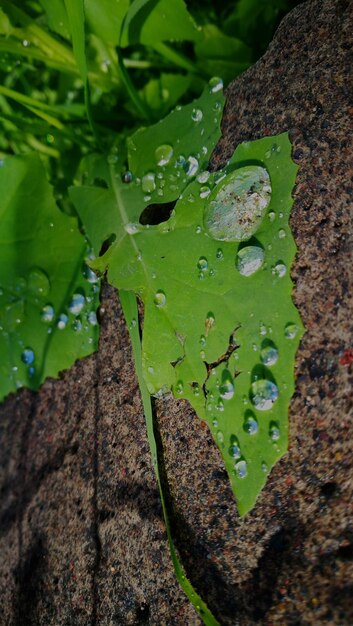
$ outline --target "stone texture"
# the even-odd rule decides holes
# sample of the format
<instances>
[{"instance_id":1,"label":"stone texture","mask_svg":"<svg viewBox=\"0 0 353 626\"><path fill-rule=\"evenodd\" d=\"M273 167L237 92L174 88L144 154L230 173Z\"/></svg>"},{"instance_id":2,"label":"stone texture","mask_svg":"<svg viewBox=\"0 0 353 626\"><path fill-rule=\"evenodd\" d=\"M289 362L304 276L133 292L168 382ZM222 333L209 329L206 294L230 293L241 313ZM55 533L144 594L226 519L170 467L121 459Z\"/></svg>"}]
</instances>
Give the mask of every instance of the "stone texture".
<instances>
[{"instance_id":1,"label":"stone texture","mask_svg":"<svg viewBox=\"0 0 353 626\"><path fill-rule=\"evenodd\" d=\"M297 355L297 390L291 406L291 449L273 471L255 509L240 521L220 457L206 426L198 420L185 402L166 399L157 403L158 432L177 544L190 579L224 626L286 626L349 625L353 624L352 420L352 316L353 102L353 1L343 0L313 0L300 6L284 19L265 57L228 88L222 138L213 156L213 168L222 166L239 142L290 130L294 160L300 165L291 220L298 251L292 274L296 284L294 297L307 330ZM102 305L102 335L99 353L79 363L57 381L47 381L38 395L23 391L9 398L0 410L1 464L0 559L0 626L92 626L137 625L200 626L200 620L175 582L170 562L156 483L152 470L128 338L114 291L105 287Z\"/></svg>"}]
</instances>

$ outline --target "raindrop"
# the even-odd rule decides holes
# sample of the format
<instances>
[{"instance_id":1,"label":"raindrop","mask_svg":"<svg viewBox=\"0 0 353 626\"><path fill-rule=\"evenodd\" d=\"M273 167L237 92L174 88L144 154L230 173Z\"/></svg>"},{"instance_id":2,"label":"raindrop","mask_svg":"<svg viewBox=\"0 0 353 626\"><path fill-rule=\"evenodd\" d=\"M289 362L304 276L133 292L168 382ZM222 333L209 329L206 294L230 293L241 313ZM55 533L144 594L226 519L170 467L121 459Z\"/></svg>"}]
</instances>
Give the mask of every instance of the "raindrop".
<instances>
[{"instance_id":1,"label":"raindrop","mask_svg":"<svg viewBox=\"0 0 353 626\"><path fill-rule=\"evenodd\" d=\"M94 271L85 263L83 266L82 273L84 277L89 283L94 284L98 282L98 278Z\"/></svg>"},{"instance_id":2,"label":"raindrop","mask_svg":"<svg viewBox=\"0 0 353 626\"><path fill-rule=\"evenodd\" d=\"M287 269L286 265L283 263L279 262L273 267L272 268L272 273L280 278L285 276Z\"/></svg>"},{"instance_id":3,"label":"raindrop","mask_svg":"<svg viewBox=\"0 0 353 626\"><path fill-rule=\"evenodd\" d=\"M212 425L216 428L217 428L219 423L217 418L215 417L213 417L212 420Z\"/></svg>"},{"instance_id":4,"label":"raindrop","mask_svg":"<svg viewBox=\"0 0 353 626\"><path fill-rule=\"evenodd\" d=\"M266 326L262 323L260 323L260 334L261 336L265 336L267 334L267 330Z\"/></svg>"},{"instance_id":5,"label":"raindrop","mask_svg":"<svg viewBox=\"0 0 353 626\"><path fill-rule=\"evenodd\" d=\"M194 383L192 384L193 392L194 396L199 396L200 394L200 388L198 383Z\"/></svg>"},{"instance_id":6,"label":"raindrop","mask_svg":"<svg viewBox=\"0 0 353 626\"><path fill-rule=\"evenodd\" d=\"M80 319L75 319L72 323L72 327L74 331L79 332L82 330L82 323Z\"/></svg>"},{"instance_id":7,"label":"raindrop","mask_svg":"<svg viewBox=\"0 0 353 626\"><path fill-rule=\"evenodd\" d=\"M245 460L239 460L235 465L234 467L237 474L240 479L242 479L246 477L248 473L247 464Z\"/></svg>"},{"instance_id":8,"label":"raindrop","mask_svg":"<svg viewBox=\"0 0 353 626\"><path fill-rule=\"evenodd\" d=\"M222 373L222 381L219 390L220 395L222 399L226 400L230 400L234 395L234 381L232 376L229 370L224 370Z\"/></svg>"},{"instance_id":9,"label":"raindrop","mask_svg":"<svg viewBox=\"0 0 353 626\"><path fill-rule=\"evenodd\" d=\"M32 365L35 359L34 351L30 348L27 348L22 352L21 357L22 362L26 364L27 365Z\"/></svg>"},{"instance_id":10,"label":"raindrop","mask_svg":"<svg viewBox=\"0 0 353 626\"><path fill-rule=\"evenodd\" d=\"M217 441L220 445L223 445L224 443L224 436L223 432L219 430L216 435Z\"/></svg>"},{"instance_id":11,"label":"raindrop","mask_svg":"<svg viewBox=\"0 0 353 626\"><path fill-rule=\"evenodd\" d=\"M167 144L163 144L158 147L155 151L155 157L157 164L157 165L162 166L167 165L170 161L173 155L173 149L171 145Z\"/></svg>"},{"instance_id":12,"label":"raindrop","mask_svg":"<svg viewBox=\"0 0 353 626\"><path fill-rule=\"evenodd\" d=\"M217 403L216 406L216 410L220 411L221 412L225 411L224 410L224 403L222 399L220 398Z\"/></svg>"},{"instance_id":13,"label":"raindrop","mask_svg":"<svg viewBox=\"0 0 353 626\"><path fill-rule=\"evenodd\" d=\"M273 222L274 221L276 216L275 212L271 211L270 211L268 215L270 222Z\"/></svg>"},{"instance_id":14,"label":"raindrop","mask_svg":"<svg viewBox=\"0 0 353 626\"><path fill-rule=\"evenodd\" d=\"M281 240L282 239L286 237L286 233L284 229L280 229L278 232L278 236Z\"/></svg>"},{"instance_id":15,"label":"raindrop","mask_svg":"<svg viewBox=\"0 0 353 626\"><path fill-rule=\"evenodd\" d=\"M280 438L280 430L277 423L275 422L271 422L269 430L269 434L272 441L278 441Z\"/></svg>"},{"instance_id":16,"label":"raindrop","mask_svg":"<svg viewBox=\"0 0 353 626\"><path fill-rule=\"evenodd\" d=\"M57 324L57 328L60 330L62 330L66 327L68 320L68 316L65 314L60 314Z\"/></svg>"},{"instance_id":17,"label":"raindrop","mask_svg":"<svg viewBox=\"0 0 353 626\"><path fill-rule=\"evenodd\" d=\"M220 248L218 248L216 254L216 258L220 260L224 259L224 254L222 249Z\"/></svg>"},{"instance_id":18,"label":"raindrop","mask_svg":"<svg viewBox=\"0 0 353 626\"><path fill-rule=\"evenodd\" d=\"M50 288L50 283L48 278L46 274L42 270L38 268L34 268L29 272L28 279L28 290L35 295L44 296L48 295Z\"/></svg>"},{"instance_id":19,"label":"raindrop","mask_svg":"<svg viewBox=\"0 0 353 626\"><path fill-rule=\"evenodd\" d=\"M195 231L196 234L200 234L202 231L202 230L201 226L196 226Z\"/></svg>"},{"instance_id":20,"label":"raindrop","mask_svg":"<svg viewBox=\"0 0 353 626\"><path fill-rule=\"evenodd\" d=\"M121 178L122 182L126 184L131 183L133 179L133 175L131 171L129 169L121 174Z\"/></svg>"},{"instance_id":21,"label":"raindrop","mask_svg":"<svg viewBox=\"0 0 353 626\"><path fill-rule=\"evenodd\" d=\"M143 176L142 181L142 191L145 193L150 193L154 191L156 187L155 178L155 174L152 172L150 172Z\"/></svg>"},{"instance_id":22,"label":"raindrop","mask_svg":"<svg viewBox=\"0 0 353 626\"><path fill-rule=\"evenodd\" d=\"M203 335L201 335L200 338L200 345L203 347L205 347L207 341L205 336Z\"/></svg>"},{"instance_id":23,"label":"raindrop","mask_svg":"<svg viewBox=\"0 0 353 626\"><path fill-rule=\"evenodd\" d=\"M262 462L261 464L261 468L264 473L267 473L268 471L268 464L267 466L266 462Z\"/></svg>"},{"instance_id":24,"label":"raindrop","mask_svg":"<svg viewBox=\"0 0 353 626\"><path fill-rule=\"evenodd\" d=\"M124 225L124 229L128 234L132 235L136 234L141 231L141 225L137 223L128 223Z\"/></svg>"},{"instance_id":25,"label":"raindrop","mask_svg":"<svg viewBox=\"0 0 353 626\"><path fill-rule=\"evenodd\" d=\"M260 269L263 264L264 260L264 251L261 247L257 246L247 246L240 249L237 253L236 267L241 275L245 276L249 276L253 274Z\"/></svg>"},{"instance_id":26,"label":"raindrop","mask_svg":"<svg viewBox=\"0 0 353 626\"><path fill-rule=\"evenodd\" d=\"M181 394L183 393L184 389L184 387L182 381L178 381L176 385L176 393L180 395Z\"/></svg>"},{"instance_id":27,"label":"raindrop","mask_svg":"<svg viewBox=\"0 0 353 626\"><path fill-rule=\"evenodd\" d=\"M203 272L207 271L208 267L208 262L206 258L207 257L200 257L197 264L198 269Z\"/></svg>"},{"instance_id":28,"label":"raindrop","mask_svg":"<svg viewBox=\"0 0 353 626\"><path fill-rule=\"evenodd\" d=\"M260 355L262 363L267 366L272 366L276 364L278 360L278 351L274 344L268 344L261 349Z\"/></svg>"},{"instance_id":29,"label":"raindrop","mask_svg":"<svg viewBox=\"0 0 353 626\"><path fill-rule=\"evenodd\" d=\"M53 321L55 314L55 312L53 306L49 304L47 304L42 308L41 315L41 320L47 323L49 323Z\"/></svg>"},{"instance_id":30,"label":"raindrop","mask_svg":"<svg viewBox=\"0 0 353 626\"><path fill-rule=\"evenodd\" d=\"M196 122L200 122L203 118L203 112L199 109L195 108L192 110L192 114L191 116L193 121Z\"/></svg>"},{"instance_id":31,"label":"raindrop","mask_svg":"<svg viewBox=\"0 0 353 626\"><path fill-rule=\"evenodd\" d=\"M210 195L204 213L204 225L210 236L216 240L233 241L241 241L248 240L258 229L270 200L271 191L268 172L263 167L255 166L247 166L232 172L225 177L221 186L217 186Z\"/></svg>"},{"instance_id":32,"label":"raindrop","mask_svg":"<svg viewBox=\"0 0 353 626\"><path fill-rule=\"evenodd\" d=\"M278 389L276 385L272 382L263 378L252 383L250 397L253 404L256 409L262 411L270 410L275 402L278 398Z\"/></svg>"},{"instance_id":33,"label":"raindrop","mask_svg":"<svg viewBox=\"0 0 353 626\"><path fill-rule=\"evenodd\" d=\"M74 293L70 301L68 307L69 312L75 315L77 315L81 312L84 307L85 303L85 298L83 294L79 293Z\"/></svg>"},{"instance_id":34,"label":"raindrop","mask_svg":"<svg viewBox=\"0 0 353 626\"><path fill-rule=\"evenodd\" d=\"M195 176L196 173L199 167L199 163L197 159L193 156L189 156L186 162L186 167L185 171L186 175L190 177Z\"/></svg>"},{"instance_id":35,"label":"raindrop","mask_svg":"<svg viewBox=\"0 0 353 626\"><path fill-rule=\"evenodd\" d=\"M201 199L203 199L208 197L211 192L210 188L207 186L203 186L200 188L199 195Z\"/></svg>"},{"instance_id":36,"label":"raindrop","mask_svg":"<svg viewBox=\"0 0 353 626\"><path fill-rule=\"evenodd\" d=\"M207 338L209 332L213 327L215 324L215 318L213 313L211 312L209 312L206 317L205 324L206 333L205 331L205 333Z\"/></svg>"},{"instance_id":37,"label":"raindrop","mask_svg":"<svg viewBox=\"0 0 353 626\"><path fill-rule=\"evenodd\" d=\"M196 179L199 183L206 183L210 176L210 172L206 170L199 173Z\"/></svg>"},{"instance_id":38,"label":"raindrop","mask_svg":"<svg viewBox=\"0 0 353 626\"><path fill-rule=\"evenodd\" d=\"M229 450L229 454L235 459L240 459L241 457L241 452L239 443L238 439L234 436L232 436L231 439L231 444Z\"/></svg>"},{"instance_id":39,"label":"raindrop","mask_svg":"<svg viewBox=\"0 0 353 626\"><path fill-rule=\"evenodd\" d=\"M88 315L87 318L88 322L93 326L96 326L98 323L97 316L95 311L91 311Z\"/></svg>"},{"instance_id":40,"label":"raindrop","mask_svg":"<svg viewBox=\"0 0 353 626\"><path fill-rule=\"evenodd\" d=\"M210 92L211 93L216 93L222 90L223 88L223 82L221 78L217 77L214 77L209 80Z\"/></svg>"},{"instance_id":41,"label":"raindrop","mask_svg":"<svg viewBox=\"0 0 353 626\"><path fill-rule=\"evenodd\" d=\"M158 290L155 295L154 298L154 302L157 307L160 308L164 307L166 304L166 297L165 293L161 290Z\"/></svg>"},{"instance_id":42,"label":"raindrop","mask_svg":"<svg viewBox=\"0 0 353 626\"><path fill-rule=\"evenodd\" d=\"M290 339L294 339L296 336L298 332L298 328L296 324L290 323L288 323L285 327L284 333L286 338Z\"/></svg>"},{"instance_id":43,"label":"raindrop","mask_svg":"<svg viewBox=\"0 0 353 626\"><path fill-rule=\"evenodd\" d=\"M250 417L247 417L244 423L244 428L245 432L251 435L254 435L258 433L259 427L257 420L252 416L248 416Z\"/></svg>"}]
</instances>

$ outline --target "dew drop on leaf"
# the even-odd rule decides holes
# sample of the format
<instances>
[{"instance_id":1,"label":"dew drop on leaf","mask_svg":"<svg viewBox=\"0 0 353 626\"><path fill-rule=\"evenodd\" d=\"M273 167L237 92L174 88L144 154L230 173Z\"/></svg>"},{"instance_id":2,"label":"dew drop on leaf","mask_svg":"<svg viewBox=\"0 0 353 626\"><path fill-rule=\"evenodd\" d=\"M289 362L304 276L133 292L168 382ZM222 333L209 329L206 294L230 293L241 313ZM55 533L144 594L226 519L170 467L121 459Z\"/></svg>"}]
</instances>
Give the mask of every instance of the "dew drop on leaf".
<instances>
[{"instance_id":1,"label":"dew drop on leaf","mask_svg":"<svg viewBox=\"0 0 353 626\"><path fill-rule=\"evenodd\" d=\"M191 116L193 121L198 123L199 122L203 119L203 111L202 113L201 109L195 108L192 110L192 114Z\"/></svg>"},{"instance_id":2,"label":"dew drop on leaf","mask_svg":"<svg viewBox=\"0 0 353 626\"><path fill-rule=\"evenodd\" d=\"M80 319L75 319L72 323L72 327L74 331L79 332L82 330L82 323Z\"/></svg>"},{"instance_id":3,"label":"dew drop on leaf","mask_svg":"<svg viewBox=\"0 0 353 626\"><path fill-rule=\"evenodd\" d=\"M128 223L124 225L124 229L128 234L132 235L136 234L141 231L141 225L137 223Z\"/></svg>"},{"instance_id":4,"label":"dew drop on leaf","mask_svg":"<svg viewBox=\"0 0 353 626\"><path fill-rule=\"evenodd\" d=\"M98 278L94 271L85 263L84 264L82 270L83 275L84 277L89 283L94 284L98 282Z\"/></svg>"},{"instance_id":5,"label":"dew drop on leaf","mask_svg":"<svg viewBox=\"0 0 353 626\"><path fill-rule=\"evenodd\" d=\"M166 304L166 297L165 293L161 290L158 290L155 294L154 298L154 302L157 307L160 308L164 307Z\"/></svg>"},{"instance_id":6,"label":"dew drop on leaf","mask_svg":"<svg viewBox=\"0 0 353 626\"><path fill-rule=\"evenodd\" d=\"M129 184L133 179L133 175L131 171L129 170L125 171L121 174L121 179L124 184Z\"/></svg>"},{"instance_id":7,"label":"dew drop on leaf","mask_svg":"<svg viewBox=\"0 0 353 626\"><path fill-rule=\"evenodd\" d=\"M271 211L270 211L268 215L268 217L271 223L272 222L274 221L276 216L275 212Z\"/></svg>"},{"instance_id":8,"label":"dew drop on leaf","mask_svg":"<svg viewBox=\"0 0 353 626\"><path fill-rule=\"evenodd\" d=\"M205 258L207 257L200 257L198 261L197 266L200 271L205 272L208 268L208 260Z\"/></svg>"},{"instance_id":9,"label":"dew drop on leaf","mask_svg":"<svg viewBox=\"0 0 353 626\"><path fill-rule=\"evenodd\" d=\"M143 176L142 181L142 191L145 193L150 193L154 191L156 187L155 178L155 174L152 172L150 172Z\"/></svg>"},{"instance_id":10,"label":"dew drop on leaf","mask_svg":"<svg viewBox=\"0 0 353 626\"><path fill-rule=\"evenodd\" d=\"M184 389L183 383L182 381L178 381L175 388L177 394L181 395L183 393Z\"/></svg>"},{"instance_id":11,"label":"dew drop on leaf","mask_svg":"<svg viewBox=\"0 0 353 626\"><path fill-rule=\"evenodd\" d=\"M286 237L286 233L284 229L280 229L278 233L278 237L281 239L285 238Z\"/></svg>"},{"instance_id":12,"label":"dew drop on leaf","mask_svg":"<svg viewBox=\"0 0 353 626\"><path fill-rule=\"evenodd\" d=\"M251 391L250 395L251 401L256 409L260 411L265 411L271 409L274 403L278 398L278 389L276 385L271 381L265 379L261 379L252 383L251 387Z\"/></svg>"},{"instance_id":13,"label":"dew drop on leaf","mask_svg":"<svg viewBox=\"0 0 353 626\"><path fill-rule=\"evenodd\" d=\"M21 357L22 362L28 365L34 364L33 363L35 359L34 351L30 348L27 348L22 352Z\"/></svg>"},{"instance_id":14,"label":"dew drop on leaf","mask_svg":"<svg viewBox=\"0 0 353 626\"><path fill-rule=\"evenodd\" d=\"M296 324L290 323L288 323L285 327L284 333L286 338L289 339L294 339L296 336L298 332L298 328Z\"/></svg>"},{"instance_id":15,"label":"dew drop on leaf","mask_svg":"<svg viewBox=\"0 0 353 626\"><path fill-rule=\"evenodd\" d=\"M278 441L280 438L280 430L277 423L273 422L271 422L269 431L270 437L272 441Z\"/></svg>"},{"instance_id":16,"label":"dew drop on leaf","mask_svg":"<svg viewBox=\"0 0 353 626\"><path fill-rule=\"evenodd\" d=\"M210 176L210 172L206 170L205 170L201 172L200 172L197 177L196 180L200 183L206 183Z\"/></svg>"},{"instance_id":17,"label":"dew drop on leaf","mask_svg":"<svg viewBox=\"0 0 353 626\"><path fill-rule=\"evenodd\" d=\"M222 374L222 379L221 384L219 388L220 397L224 400L230 400L234 395L234 385L233 378L229 370L224 370Z\"/></svg>"},{"instance_id":18,"label":"dew drop on leaf","mask_svg":"<svg viewBox=\"0 0 353 626\"><path fill-rule=\"evenodd\" d=\"M284 277L287 271L287 268L285 264L280 262L278 262L272 269L272 273L276 276L280 278Z\"/></svg>"},{"instance_id":19,"label":"dew drop on leaf","mask_svg":"<svg viewBox=\"0 0 353 626\"><path fill-rule=\"evenodd\" d=\"M207 186L203 186L200 188L199 195L201 199L203 199L208 197L211 192L210 188Z\"/></svg>"},{"instance_id":20,"label":"dew drop on leaf","mask_svg":"<svg viewBox=\"0 0 353 626\"><path fill-rule=\"evenodd\" d=\"M238 439L234 436L232 436L231 439L231 444L229 450L229 454L235 459L240 459L241 457L241 452L239 443Z\"/></svg>"},{"instance_id":21,"label":"dew drop on leaf","mask_svg":"<svg viewBox=\"0 0 353 626\"><path fill-rule=\"evenodd\" d=\"M211 93L216 93L222 90L223 88L223 82L221 78L217 77L213 77L209 80L210 92Z\"/></svg>"},{"instance_id":22,"label":"dew drop on leaf","mask_svg":"<svg viewBox=\"0 0 353 626\"><path fill-rule=\"evenodd\" d=\"M268 172L261 166L246 166L230 173L223 179L222 184L216 187L210 195L204 213L204 224L207 231L213 239L227 241L241 241L248 240L258 229L271 199L271 187Z\"/></svg>"},{"instance_id":23,"label":"dew drop on leaf","mask_svg":"<svg viewBox=\"0 0 353 626\"><path fill-rule=\"evenodd\" d=\"M223 445L224 441L224 436L223 432L219 430L216 435L217 440L219 444Z\"/></svg>"},{"instance_id":24,"label":"dew drop on leaf","mask_svg":"<svg viewBox=\"0 0 353 626\"><path fill-rule=\"evenodd\" d=\"M48 278L44 271L38 268L34 268L29 272L28 279L27 284L28 282L28 289L33 295L44 296L48 295L50 288L50 283Z\"/></svg>"},{"instance_id":25,"label":"dew drop on leaf","mask_svg":"<svg viewBox=\"0 0 353 626\"><path fill-rule=\"evenodd\" d=\"M97 316L95 312L96 311L92 311L88 314L87 319L88 321L92 326L96 326L98 323Z\"/></svg>"},{"instance_id":26,"label":"dew drop on leaf","mask_svg":"<svg viewBox=\"0 0 353 626\"><path fill-rule=\"evenodd\" d=\"M185 165L186 167L185 171L186 175L190 177L195 176L196 173L199 167L199 163L195 156L189 156L187 160Z\"/></svg>"},{"instance_id":27,"label":"dew drop on leaf","mask_svg":"<svg viewBox=\"0 0 353 626\"><path fill-rule=\"evenodd\" d=\"M262 363L267 366L272 366L276 364L278 360L278 351L274 344L270 343L272 344L265 345L261 350L260 355Z\"/></svg>"},{"instance_id":28,"label":"dew drop on leaf","mask_svg":"<svg viewBox=\"0 0 353 626\"><path fill-rule=\"evenodd\" d=\"M251 435L254 435L258 433L259 427L257 420L252 416L250 416L245 419L244 426L244 428L245 432Z\"/></svg>"},{"instance_id":29,"label":"dew drop on leaf","mask_svg":"<svg viewBox=\"0 0 353 626\"><path fill-rule=\"evenodd\" d=\"M61 330L65 329L68 321L68 316L65 314L60 314L57 324L57 328L60 330Z\"/></svg>"},{"instance_id":30,"label":"dew drop on leaf","mask_svg":"<svg viewBox=\"0 0 353 626\"><path fill-rule=\"evenodd\" d=\"M157 165L162 166L167 165L170 161L173 155L173 149L171 145L167 144L163 144L156 148L155 153L155 157L157 164Z\"/></svg>"},{"instance_id":31,"label":"dew drop on leaf","mask_svg":"<svg viewBox=\"0 0 353 626\"><path fill-rule=\"evenodd\" d=\"M240 274L244 276L249 276L253 274L260 269L263 264L265 255L263 249L259 246L247 246L240 249L237 253L236 266Z\"/></svg>"},{"instance_id":32,"label":"dew drop on leaf","mask_svg":"<svg viewBox=\"0 0 353 626\"><path fill-rule=\"evenodd\" d=\"M49 304L46 304L42 309L41 314L41 318L43 322L49 323L53 321L55 314L55 312L53 306Z\"/></svg>"},{"instance_id":33,"label":"dew drop on leaf","mask_svg":"<svg viewBox=\"0 0 353 626\"><path fill-rule=\"evenodd\" d=\"M244 478L247 476L248 472L247 464L245 460L239 460L235 465L234 467L238 478Z\"/></svg>"},{"instance_id":34,"label":"dew drop on leaf","mask_svg":"<svg viewBox=\"0 0 353 626\"><path fill-rule=\"evenodd\" d=\"M68 308L69 312L75 315L78 315L82 310L85 304L85 298L83 294L79 293L74 293L69 303Z\"/></svg>"}]
</instances>

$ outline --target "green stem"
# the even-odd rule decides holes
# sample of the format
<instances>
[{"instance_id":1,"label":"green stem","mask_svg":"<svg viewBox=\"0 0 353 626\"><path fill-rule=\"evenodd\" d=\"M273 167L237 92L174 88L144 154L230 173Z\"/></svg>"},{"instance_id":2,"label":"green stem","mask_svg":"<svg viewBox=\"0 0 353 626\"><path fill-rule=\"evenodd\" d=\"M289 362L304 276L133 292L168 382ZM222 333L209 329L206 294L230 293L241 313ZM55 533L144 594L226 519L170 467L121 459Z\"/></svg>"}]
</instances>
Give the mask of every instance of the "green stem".
<instances>
[{"instance_id":1,"label":"green stem","mask_svg":"<svg viewBox=\"0 0 353 626\"><path fill-rule=\"evenodd\" d=\"M197 74L203 78L208 79L208 75L200 68L189 59L181 53L170 46L162 42L160 42L153 45L154 50L177 66L193 74Z\"/></svg>"},{"instance_id":2,"label":"green stem","mask_svg":"<svg viewBox=\"0 0 353 626\"><path fill-rule=\"evenodd\" d=\"M161 479L157 447L154 431L152 407L150 395L143 377L141 344L140 340L138 322L138 312L135 294L131 292L120 290L119 294L122 307L130 335L136 371L142 399L145 417L148 439L154 467L158 484L164 519L166 528L171 557L176 577L179 583L190 601L200 616L206 626L219 626L219 623L195 590L190 582L186 577L176 551L171 531L169 516Z\"/></svg>"}]
</instances>

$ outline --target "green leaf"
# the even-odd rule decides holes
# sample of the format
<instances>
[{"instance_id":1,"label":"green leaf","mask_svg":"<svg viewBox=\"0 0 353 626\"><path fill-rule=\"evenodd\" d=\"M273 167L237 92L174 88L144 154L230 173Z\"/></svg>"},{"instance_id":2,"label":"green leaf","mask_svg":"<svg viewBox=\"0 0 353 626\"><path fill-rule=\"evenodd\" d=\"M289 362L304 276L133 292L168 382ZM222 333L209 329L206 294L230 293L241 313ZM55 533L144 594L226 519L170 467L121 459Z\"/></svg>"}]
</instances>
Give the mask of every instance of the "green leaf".
<instances>
[{"instance_id":1,"label":"green leaf","mask_svg":"<svg viewBox=\"0 0 353 626\"><path fill-rule=\"evenodd\" d=\"M249 67L251 60L251 49L239 39L234 38L224 34L218 27L212 24L207 24L202 29L203 39L195 44L195 52L198 60L202 68L211 75L220 75L226 83L230 82L234 77Z\"/></svg>"},{"instance_id":2,"label":"green leaf","mask_svg":"<svg viewBox=\"0 0 353 626\"><path fill-rule=\"evenodd\" d=\"M150 110L151 110L155 113L155 117L160 118L164 116L181 98L187 91L191 83L191 79L190 75L185 76L180 74L162 73L159 78L149 80L140 93L141 98L145 101Z\"/></svg>"},{"instance_id":3,"label":"green leaf","mask_svg":"<svg viewBox=\"0 0 353 626\"><path fill-rule=\"evenodd\" d=\"M153 46L156 43L166 41L197 41L202 37L201 33L189 13L183 0L134 0L125 18L122 33L120 45L124 47L134 44L141 44Z\"/></svg>"},{"instance_id":4,"label":"green leaf","mask_svg":"<svg viewBox=\"0 0 353 626\"><path fill-rule=\"evenodd\" d=\"M294 388L293 372L295 352L302 332L302 324L291 299L290 268L296 249L288 224L288 219L292 202L291 194L297 170L291 159L291 145L286 134L240 145L225 168L219 172L193 171L194 180L189 183L184 169L178 169L180 154L200 156L200 139L208 138L207 154L217 141L219 118L214 118L214 99L219 93L203 94L203 106L194 106L191 117L197 118L196 111L202 111L204 123L190 120L190 106L170 115L158 125L136 133L129 142L129 162L132 173L143 181L123 185L111 164L111 188L106 193L105 214L100 214L106 228L100 225L99 242L97 231L97 189L72 189L72 196L87 232L97 250L108 232L116 238L106 253L93 264L100 272L108 268L108 280L118 288L134 291L144 302L143 357L144 376L150 393L156 396L172 388L174 396L188 399L200 417L207 421L224 459L241 516L252 508L271 468L287 449L288 407ZM142 206L160 201L160 189L166 203L180 196L170 219L155 226L138 224ZM168 145L174 149L167 164L156 167L156 151L169 158ZM113 215L117 225L112 231ZM146 197L140 192L144 184Z\"/></svg>"},{"instance_id":5,"label":"green leaf","mask_svg":"<svg viewBox=\"0 0 353 626\"><path fill-rule=\"evenodd\" d=\"M69 39L70 35L70 30L68 18L65 7L64 0L39 0L40 3L47 15L48 23L49 26L52 31L57 33L66 39Z\"/></svg>"},{"instance_id":6,"label":"green leaf","mask_svg":"<svg viewBox=\"0 0 353 626\"><path fill-rule=\"evenodd\" d=\"M85 0L84 5L87 23L90 31L98 36L106 43L116 46L119 42L123 19L129 8L129 0Z\"/></svg>"},{"instance_id":7,"label":"green leaf","mask_svg":"<svg viewBox=\"0 0 353 626\"><path fill-rule=\"evenodd\" d=\"M47 376L57 376L60 371L71 366L78 359L91 353L97 348L98 332L95 315L98 304L98 287L97 280L85 263L87 245L78 230L76 219L66 217L58 209L54 200L52 190L45 177L45 171L38 156L33 155L5 157L0 164L0 186L2 190L0 204L0 399L23 385L36 390Z\"/></svg>"}]
</instances>

